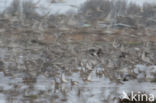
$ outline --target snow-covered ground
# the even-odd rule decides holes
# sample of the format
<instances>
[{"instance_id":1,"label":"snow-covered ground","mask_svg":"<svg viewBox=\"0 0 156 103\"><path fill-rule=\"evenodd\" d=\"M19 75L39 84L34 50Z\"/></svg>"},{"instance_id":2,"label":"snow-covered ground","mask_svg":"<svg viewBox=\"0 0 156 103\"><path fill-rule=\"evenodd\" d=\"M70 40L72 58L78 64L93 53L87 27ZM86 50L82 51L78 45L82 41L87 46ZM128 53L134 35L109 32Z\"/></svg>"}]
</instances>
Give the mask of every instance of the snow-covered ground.
<instances>
[{"instance_id":1,"label":"snow-covered ground","mask_svg":"<svg viewBox=\"0 0 156 103\"><path fill-rule=\"evenodd\" d=\"M80 72L74 73L73 72L71 76L65 76L67 83L63 83L61 89L62 94L61 95L60 91L56 91L56 94L58 94L58 103L60 103L62 98L64 98L64 95L62 95L65 91L65 98L67 99L66 103L108 103L107 99L108 101L109 99L109 103L116 103L115 100L117 100L122 94L124 90L127 94L128 93L132 91L144 91L144 92L152 94L156 96L156 84L146 81L142 81L145 77L149 79L153 79L155 75L151 73L156 73L156 66L136 65L136 68L134 68L134 72L138 75L137 80L130 80L122 84L118 84L113 82L106 77L104 76L100 78L96 76L96 71L91 72L91 80L93 81L88 82L84 82L80 76ZM39 102L44 101L49 101L45 103L49 103L50 99L55 87L54 80L52 80L52 78L45 77L44 75L38 75L36 81L33 85L33 89L32 91L26 83L23 83L23 77L22 79L23 74L21 73L11 76L7 76L2 72L0 72L0 90L6 91L7 92L1 93L0 94L0 103L6 103L9 92L8 91L12 91L14 90L19 92L19 94L15 94L18 96L15 96L14 101L15 102L21 103L20 99L21 100L27 96L31 95L34 99L35 97L33 96L37 95L41 97L37 97ZM50 5L49 1L44 0L40 0L42 1L37 5L41 8L45 8L42 10L50 10L54 13L64 13L69 10L71 10L76 11L78 6L79 6L84 2L87 0L69 0L62 3L57 3ZM18 63L21 64L23 63L23 57L21 56L18 57L15 52L16 51L6 51L8 50L4 48L0 49L0 58L5 61L10 53L14 53L12 55L16 57ZM12 0L0 0L0 7L2 11L10 4ZM142 5L143 2L147 2L147 0L131 0L132 2L136 2L137 4ZM71 90L70 84L72 83L70 81L71 79L78 82L77 86L76 84ZM5 64L6 68L13 63L14 63L14 59L12 59L12 62L5 62ZM148 2L152 3L156 0L148 0ZM38 95L40 92L45 94L41 95L43 94ZM30 57L26 56L29 55L28 53L25 57L30 58ZM34 0L35 3L39 0ZM31 55L31 58L33 58L33 56ZM34 60L35 58L36 54L34 57Z\"/></svg>"},{"instance_id":2,"label":"snow-covered ground","mask_svg":"<svg viewBox=\"0 0 156 103\"><path fill-rule=\"evenodd\" d=\"M55 102L52 103L118 103L119 97L123 95L122 93L124 92L128 94L129 93L133 91L138 92L146 92L146 93L154 95L156 99L156 84L155 82L151 82L151 80L155 78L156 70L156 66L150 65L152 66L149 66L141 64L137 65L132 69L132 73L134 73L137 75L136 79L130 79L127 81L122 81L122 75L127 73L127 69L121 70L121 71L125 72L122 74L113 72L115 77L121 80L121 83L116 82L114 77L114 79L112 79L108 78L107 74L104 73L101 77L96 74L107 68L99 67L93 69L88 77L90 81L84 81L81 72L81 70L85 71L85 68L81 67L78 68L77 71L73 72L69 74L65 74L63 79L67 81L63 83L62 83L60 79L60 78L59 74L57 79L56 77L56 83L53 77L49 77L45 73L41 73L35 76L35 80L31 79L27 72L21 72L24 68L24 62L27 61L31 60L33 62L29 62L31 63L36 63L41 60L45 60L41 54L42 54L40 50L34 50L32 53L30 50L26 50L21 48L14 48L10 50L11 49L5 48L0 48L0 57L4 64L4 70L0 72L0 91L2 91L0 94L0 103L17 103L21 103L28 98L28 103L30 103L30 98L34 99L34 102L41 103L50 103L52 97L58 96L57 98L53 98ZM33 69L33 64L32 65L30 69L32 74L30 75L35 75L37 71ZM77 82L77 84L73 85L71 84L71 80ZM35 68L39 71L40 71L39 67ZM13 99L13 101L9 102L9 99ZM11 75L7 75L10 71ZM63 70L58 71L61 73L62 71ZM46 71L51 70L50 68ZM27 77L29 79L24 79ZM60 101L62 100L67 100L65 101ZM17 61L18 65L16 63ZM40 64L35 65L36 66ZM1 67L3 66L2 64Z\"/></svg>"},{"instance_id":3,"label":"snow-covered ground","mask_svg":"<svg viewBox=\"0 0 156 103\"><path fill-rule=\"evenodd\" d=\"M40 8L38 9L41 13L44 12L49 11L50 9L51 13L64 13L70 10L73 11L77 11L79 6L87 0L65 0L62 2L60 2L52 4L51 5L50 0L40 0L40 4L39 2L38 7ZM0 0L0 11L2 11L7 7L9 6L12 1L13 0ZM145 2L150 3L156 3L156 1L154 0L126 0L129 2L134 2L139 5L141 5ZM39 0L33 0L35 2L38 2ZM29 0L31 1L33 1L31 0Z\"/></svg>"},{"instance_id":4,"label":"snow-covered ground","mask_svg":"<svg viewBox=\"0 0 156 103\"><path fill-rule=\"evenodd\" d=\"M129 2L133 2L139 5L143 5L143 3L156 3L156 1L154 0L128 0Z\"/></svg>"},{"instance_id":5,"label":"snow-covered ground","mask_svg":"<svg viewBox=\"0 0 156 103\"><path fill-rule=\"evenodd\" d=\"M132 80L125 82L122 84L117 84L112 82L107 78L105 76L101 78L100 78L95 75L95 71L94 70L91 76L92 80L91 82L83 82L80 78L80 74L78 73L73 73L73 75L71 76L67 76L65 77L67 81L66 83L62 84L61 88L66 94L65 99L66 97L67 101L63 103L108 103L117 103L118 99L123 95L122 93L124 92L128 94L133 91L138 92L143 92L151 94L155 96L156 99L156 93L155 91L156 87L155 83L145 82L139 82L136 80ZM15 101L17 101L20 103L22 102L20 101L24 98L22 95L36 95L40 92L38 91L43 91L48 93L48 95L52 95L55 90L55 84L52 78L48 78L43 75L39 75L35 84L34 83L34 87L33 91L28 91L28 94L22 94L24 93L19 94L17 94L22 96L15 97ZM22 83L22 80L17 78L13 78L5 77L3 73L1 71L0 73L1 81L0 79L1 84L0 87L4 89L3 90L7 91L11 90L10 91L14 89L14 86L12 85L16 85L20 86L18 88L19 91L29 90L31 88L27 88L30 87L26 84ZM4 94L0 94L0 103L6 103L5 100L8 97ZM60 96L54 100L60 102L64 97L60 91L55 92ZM70 85L70 80L71 78L79 83L71 88ZM43 100L44 101L50 101L48 97L42 97L38 98L39 101ZM136 67L136 68L144 70L146 68L147 71L150 67L147 67L142 65L142 68L140 65L140 68ZM78 96L78 91L81 91L80 96ZM52 92L47 92L50 91ZM46 102L49 103L51 102Z\"/></svg>"},{"instance_id":6,"label":"snow-covered ground","mask_svg":"<svg viewBox=\"0 0 156 103\"><path fill-rule=\"evenodd\" d=\"M53 12L54 13L65 13L67 11L71 10L76 11L79 6L87 0L65 0L65 1L52 4L51 5L50 0L41 0L40 1L38 5L40 11L43 12L40 10L44 10L49 11L49 10ZM2 11L7 7L8 7L13 0L0 0L0 8L1 8L0 10ZM36 2L35 3L39 1L39 0L33 0L34 1L32 2ZM33 1L32 0L31 0L29 1Z\"/></svg>"}]
</instances>

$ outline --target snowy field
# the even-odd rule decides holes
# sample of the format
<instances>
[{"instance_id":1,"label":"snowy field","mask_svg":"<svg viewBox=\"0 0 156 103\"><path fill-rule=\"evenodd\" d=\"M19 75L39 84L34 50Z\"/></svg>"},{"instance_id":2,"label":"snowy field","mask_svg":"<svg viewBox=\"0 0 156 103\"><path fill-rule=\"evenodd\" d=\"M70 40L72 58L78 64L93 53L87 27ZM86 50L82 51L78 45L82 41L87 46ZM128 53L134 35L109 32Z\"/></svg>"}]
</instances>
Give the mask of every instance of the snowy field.
<instances>
[{"instance_id":1,"label":"snowy field","mask_svg":"<svg viewBox=\"0 0 156 103\"><path fill-rule=\"evenodd\" d=\"M150 81L155 80L156 70L156 66L154 65L139 64L137 63L131 72L135 74L136 78L132 79L128 74L128 67L122 68L117 68L121 70L122 74L113 71L113 79L107 75L107 72L105 76L106 67L97 67L93 69L88 71L92 71L88 74L88 73L86 67L87 63L80 67L77 67L75 71L71 71L71 70L67 68L66 74L62 72L63 67L59 68L58 71L59 73L53 70L52 66L48 64L48 66L45 71L41 69L42 62L47 60L46 56L44 52L49 51L53 51L54 48L50 49L45 47L41 47L40 46L41 50L31 50L22 47L24 45L16 43L18 48L5 47L0 43L1 48L0 49L0 81L0 103L23 103L23 101L26 103L118 103L119 98L123 95L123 91L124 92L128 93L132 91L141 91L152 94L156 97L156 83ZM87 0L67 0L63 2L58 3L50 4L49 0L42 0L38 5L39 9L36 9L41 13L45 13L50 10L52 14L53 13L64 13L70 10L77 11L79 6ZM2 11L9 6L12 0L0 0L0 10ZM141 6L145 2L152 3L156 3L156 0L129 0L129 2L134 2ZM62 54L66 54L67 58L69 55L67 50L65 53L65 49L66 49L74 44L69 44L66 48L61 51L63 47L59 48L57 56L59 57L59 51L61 55ZM105 54L104 59L108 57L111 60L109 56L113 57L112 62L114 58L117 58L118 54L117 49L114 54L109 52ZM134 53L140 51L139 47L131 48L130 52ZM112 65L115 65L108 60L108 69L110 69ZM58 78L54 81L54 77L48 75L53 75L57 73ZM0 42L6 43L4 38L0 38ZM37 47L37 44L30 44L30 48L32 46ZM6 40L11 41L10 44L15 41L7 38L7 39ZM117 82L113 80L120 80L123 82ZM26 67L26 62L31 67ZM127 80L126 81L122 80L124 76ZM83 75L87 76L84 81ZM68 60L62 56L61 59ZM107 48L104 48L104 51L107 52ZM30 75L34 76L36 78L31 78ZM101 76L100 75L101 72L105 73ZM118 60L115 59L114 61L118 63ZM135 56L131 55L134 59L135 61ZM32 1L36 2L39 0L34 0ZM56 47L60 45L61 44L57 44ZM31 102L31 100L35 100Z\"/></svg>"},{"instance_id":2,"label":"snowy field","mask_svg":"<svg viewBox=\"0 0 156 103\"><path fill-rule=\"evenodd\" d=\"M38 7L39 7L38 11L42 12L40 13L44 13L48 10L49 12L49 10L53 12L51 13L64 13L70 10L75 12L76 11L77 11L79 6L85 2L87 0L65 0L62 2L60 2L52 4L51 5L50 0L40 0L40 4L39 2ZM0 0L0 9L1 7L0 11L2 11L7 7L9 6L12 1L13 0ZM141 5L146 2L149 3L156 3L156 1L154 0L126 0L129 2L133 2L139 5ZM33 0L35 2L35 3L39 1L39 0ZM33 1L31 0L29 0L31 1Z\"/></svg>"},{"instance_id":3,"label":"snowy field","mask_svg":"<svg viewBox=\"0 0 156 103\"><path fill-rule=\"evenodd\" d=\"M49 72L40 71L43 65L41 62L46 60L46 57L44 56L45 50L32 49L33 51L28 49L26 50L21 47L23 46L19 44L15 46L20 48L0 48L0 53L1 63L1 67L4 67L3 71L0 71L0 90L2 91L0 94L0 103L23 103L23 101L27 101L27 103L32 103L29 101L33 100L33 103L51 103L52 100L55 103L118 103L119 98L123 95L123 92L128 93L132 91L139 92L143 92L154 95L156 98L156 83L150 81L155 79L156 70L156 66L150 65L151 66L141 64L139 65L135 65L131 72L135 74L137 78L133 79L128 74L129 68L118 68L118 70L110 72L113 78L109 78L109 73L104 71L110 70L112 63L108 63L108 68L98 67L90 68L91 72L87 76L86 80L84 80L85 73L90 66L90 62L97 62L92 60L88 63L82 65L82 67L78 67L74 70L71 71L67 69L66 73L60 74L63 72L63 68L57 69L50 67L44 67L45 71ZM55 81L53 75L58 74ZM31 68L27 68L26 64L27 62L30 67ZM127 79L127 81L122 81L123 77ZM101 73L104 72L101 76L97 73ZM113 57L118 54L114 53ZM30 77L30 75L34 76L35 78ZM129 51L134 51L133 48ZM104 55L105 59L108 57ZM30 70L25 71L26 68ZM109 55L108 58L112 58ZM66 53L65 50L62 52ZM86 61L85 59L81 61ZM117 71L123 72L121 73ZM34 44L31 45L34 46ZM53 51L53 46L52 49Z\"/></svg>"}]
</instances>

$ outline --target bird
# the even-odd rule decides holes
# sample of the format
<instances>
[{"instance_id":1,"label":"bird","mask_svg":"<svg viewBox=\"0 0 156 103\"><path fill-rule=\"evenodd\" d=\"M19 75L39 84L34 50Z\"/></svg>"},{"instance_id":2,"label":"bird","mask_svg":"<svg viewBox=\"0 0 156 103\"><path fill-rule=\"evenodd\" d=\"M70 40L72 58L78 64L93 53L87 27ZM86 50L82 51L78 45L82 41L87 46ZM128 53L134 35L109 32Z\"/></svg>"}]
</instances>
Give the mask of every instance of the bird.
<instances>
[{"instance_id":1,"label":"bird","mask_svg":"<svg viewBox=\"0 0 156 103\"><path fill-rule=\"evenodd\" d=\"M97 56L96 49L92 48L93 49L89 49L88 52L91 56Z\"/></svg>"},{"instance_id":2,"label":"bird","mask_svg":"<svg viewBox=\"0 0 156 103\"><path fill-rule=\"evenodd\" d=\"M76 85L80 82L75 81L74 82L71 78L71 85L74 86L72 85Z\"/></svg>"},{"instance_id":3,"label":"bird","mask_svg":"<svg viewBox=\"0 0 156 103\"><path fill-rule=\"evenodd\" d=\"M91 82L92 81L91 78L91 74L89 74L86 79L87 81Z\"/></svg>"},{"instance_id":4,"label":"bird","mask_svg":"<svg viewBox=\"0 0 156 103\"><path fill-rule=\"evenodd\" d=\"M65 77L64 73L62 73L61 76L61 82L65 83L68 82Z\"/></svg>"},{"instance_id":5,"label":"bird","mask_svg":"<svg viewBox=\"0 0 156 103\"><path fill-rule=\"evenodd\" d=\"M85 73L86 72L86 68L82 67L81 68L80 72Z\"/></svg>"},{"instance_id":6,"label":"bird","mask_svg":"<svg viewBox=\"0 0 156 103\"><path fill-rule=\"evenodd\" d=\"M113 42L113 44L112 44L114 48L119 48L121 45L118 40L115 39Z\"/></svg>"},{"instance_id":7,"label":"bird","mask_svg":"<svg viewBox=\"0 0 156 103\"><path fill-rule=\"evenodd\" d=\"M100 71L96 70L96 76L101 77L103 76L103 71Z\"/></svg>"},{"instance_id":8,"label":"bird","mask_svg":"<svg viewBox=\"0 0 156 103\"><path fill-rule=\"evenodd\" d=\"M92 82L91 75L91 73L89 73L85 79L83 80L87 82Z\"/></svg>"},{"instance_id":9,"label":"bird","mask_svg":"<svg viewBox=\"0 0 156 103\"><path fill-rule=\"evenodd\" d=\"M141 56L142 60L147 63L152 64L153 64L150 58L148 57L147 56L148 53L144 51L143 52Z\"/></svg>"},{"instance_id":10,"label":"bird","mask_svg":"<svg viewBox=\"0 0 156 103\"><path fill-rule=\"evenodd\" d=\"M88 70L92 70L91 64L90 66L88 62L86 65L86 69Z\"/></svg>"},{"instance_id":11,"label":"bird","mask_svg":"<svg viewBox=\"0 0 156 103\"><path fill-rule=\"evenodd\" d=\"M145 42L144 43L144 50L149 51L150 51L152 43L153 42L147 41Z\"/></svg>"},{"instance_id":12,"label":"bird","mask_svg":"<svg viewBox=\"0 0 156 103\"><path fill-rule=\"evenodd\" d=\"M100 57L103 55L103 52L101 48L99 48L97 52L97 56Z\"/></svg>"},{"instance_id":13,"label":"bird","mask_svg":"<svg viewBox=\"0 0 156 103\"><path fill-rule=\"evenodd\" d=\"M121 52L125 52L126 50L124 46L125 45L121 45L120 50Z\"/></svg>"}]
</instances>

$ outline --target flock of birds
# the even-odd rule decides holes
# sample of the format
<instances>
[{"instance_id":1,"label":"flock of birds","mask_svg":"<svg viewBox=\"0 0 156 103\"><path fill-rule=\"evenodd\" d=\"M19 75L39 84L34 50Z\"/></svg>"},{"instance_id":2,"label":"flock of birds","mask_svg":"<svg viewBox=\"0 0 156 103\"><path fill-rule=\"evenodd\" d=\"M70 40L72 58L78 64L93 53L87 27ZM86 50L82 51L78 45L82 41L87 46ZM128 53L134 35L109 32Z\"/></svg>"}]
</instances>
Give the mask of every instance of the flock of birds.
<instances>
[{"instance_id":1,"label":"flock of birds","mask_svg":"<svg viewBox=\"0 0 156 103\"><path fill-rule=\"evenodd\" d=\"M62 91L67 93L67 91L66 90L62 90L63 86L64 85L68 85L69 83L71 87L72 87L76 85L78 86L84 83L88 83L97 82L99 81L93 79L94 77L92 74L94 73L96 77L101 78L108 78L111 82L119 84L123 84L126 80L127 81L134 79L137 79L138 75L139 74L135 73L134 69L137 64L150 65L155 65L156 60L155 62L154 57L155 59L154 43L150 42L151 41L142 42L141 44L137 44L137 43L133 45L126 43L121 40L117 39L114 39L111 43L109 42L104 42L99 44L89 43L89 42L73 44L72 42L66 43L68 44L57 43L52 46L48 49L46 44L43 48L46 51L42 57L41 55L41 59L45 59L48 65L45 65L43 72L41 71L45 76L46 77L52 77L54 80L54 86L55 90L59 90L58 89ZM34 30L37 26L38 27L40 31L38 32L44 32L44 29L41 24L37 22L33 27ZM30 70L35 68L28 68L28 74L31 74L32 70ZM73 73L77 73L79 76L76 80ZM36 67L37 69L32 71L34 72L38 72L40 70ZM48 66L52 66L50 65L54 66L50 69L48 69ZM41 50L42 51L37 51L37 53L43 51ZM41 66L42 62L41 64L36 64ZM143 80L146 80L146 76L144 77L145 79ZM55 66L52 65L57 65ZM37 77L36 75L34 76Z\"/></svg>"},{"instance_id":2,"label":"flock of birds","mask_svg":"<svg viewBox=\"0 0 156 103\"><path fill-rule=\"evenodd\" d=\"M126 81L128 81L132 79L137 79L137 75L139 75L134 72L134 69L137 64L150 65L155 65L154 56L154 54L151 49L152 43L148 41L144 43L141 46L129 47L119 41L120 40L115 39L112 43L113 44L105 44L102 49L102 45L100 48L88 48L87 50L83 50L86 52L84 54L79 52L74 54L77 56L75 60L77 64L78 65L70 63L72 64L70 65L77 65L73 67L75 68L65 67L65 70L59 74L61 76L56 76L55 81L55 86L57 86L61 85L65 83L69 83L72 85L70 86L79 85L79 84L80 81L74 80L73 79L72 74L76 72L77 73L79 73L79 80L82 80L82 82L94 82L96 81L92 79L92 73L94 72L96 76L100 78L105 77L110 79L110 81L111 81L118 84L122 84ZM109 48L105 48L106 45L106 47L110 47ZM70 79L68 78L71 77ZM58 79L59 77L59 81Z\"/></svg>"}]
</instances>

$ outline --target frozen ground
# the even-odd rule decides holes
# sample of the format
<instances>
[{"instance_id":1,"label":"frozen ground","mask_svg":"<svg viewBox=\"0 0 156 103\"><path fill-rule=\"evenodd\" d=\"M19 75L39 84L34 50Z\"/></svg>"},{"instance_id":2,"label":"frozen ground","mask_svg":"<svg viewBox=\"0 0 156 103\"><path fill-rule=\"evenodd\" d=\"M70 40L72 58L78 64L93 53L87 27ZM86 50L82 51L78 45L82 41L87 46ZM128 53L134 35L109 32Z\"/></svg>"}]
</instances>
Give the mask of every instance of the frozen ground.
<instances>
[{"instance_id":1,"label":"frozen ground","mask_svg":"<svg viewBox=\"0 0 156 103\"><path fill-rule=\"evenodd\" d=\"M4 30L1 30L0 41L0 103L118 103L118 101L123 92L128 93L132 91L139 92L144 92L152 94L156 97L156 68L154 59L156 56L155 50L156 44L151 44L152 48L146 48L142 42L139 42L140 39L147 40L142 35L138 37L137 33L133 35L128 34L128 30L124 31L125 38L122 34L123 39L126 50L122 47L116 48L113 47L112 41L92 42L94 41L89 42L89 40L85 39L85 42L78 42L74 43L70 42L70 40L64 43L62 39L57 43L52 43L48 44L40 39L41 35L35 31L35 32L29 28L28 30L22 29L15 31L14 32L14 28L9 27L9 29L4 28ZM72 0L62 3L57 3L50 6L48 2L41 0L39 6L45 9L49 8L53 10L57 13L63 13L71 9L77 10L78 9L74 6L78 6L85 1ZM148 63L150 62L146 56L146 55L142 55L144 49L149 49L147 51L147 57L151 57L153 63ZM93 48L95 48L95 51L98 51L100 47L102 51L101 57L96 55ZM108 36L114 36L113 34L109 35L104 33L105 38ZM3 4L9 5L9 3L5 0ZM129 41L130 36L134 41ZM138 40L134 40L135 36ZM0 7L6 7L2 5ZM138 3L141 5L141 2ZM95 64L94 66L91 64Z\"/></svg>"},{"instance_id":2,"label":"frozen ground","mask_svg":"<svg viewBox=\"0 0 156 103\"><path fill-rule=\"evenodd\" d=\"M133 64L127 64L124 60L118 59L119 63L124 61L124 64L120 67L115 69L115 70L110 68L114 65L110 62L107 66L109 67L99 67L99 66L89 69L91 63L95 63L98 61L95 61L90 58L86 64L82 64L78 67L69 67L65 68L61 66L63 62L68 65L72 64L73 59L72 54L69 54L68 47L70 45L70 47L76 47L81 50L81 45L83 49L85 49L85 44L79 45L81 44L74 44L74 43L66 45L60 46L56 44L52 46L46 47L34 44L29 44L25 47L22 45L10 43L11 44L6 46L1 44L0 53L0 67L1 65L0 72L0 103L21 103L25 102L30 103L87 103L118 103L119 98L123 95L122 92L130 93L131 91L138 92L144 92L152 94L156 97L156 83L150 81L155 80L156 70L156 66L150 65L142 65L147 63L142 63L131 68L131 72L135 76L132 78L128 71L130 69L124 66L131 66ZM118 55L117 51L110 55L113 56L107 56L111 54L107 54L105 55L103 59L110 59ZM85 62L88 56L83 55L84 50L80 51L79 51L77 55L78 56L82 54L82 63ZM102 46L105 54L107 49L103 46L108 46L108 44L102 43L98 46ZM52 56L56 56L56 60L53 60ZM27 49L31 47L35 47L36 48ZM6 40L1 40L2 43ZM126 80L122 79L126 78Z\"/></svg>"},{"instance_id":3,"label":"frozen ground","mask_svg":"<svg viewBox=\"0 0 156 103\"><path fill-rule=\"evenodd\" d=\"M64 13L68 11L75 11L73 12L77 11L79 6L87 0L65 0L62 2L60 2L52 4L49 3L50 0L40 0L40 1L39 5L38 3L39 8L38 11L41 11L39 12L44 13L48 11L46 10L50 10L52 14L53 13ZM13 0L0 0L0 9L1 7L0 11L2 11L8 6L9 6L12 1ZM134 2L138 4L138 5L142 5L144 2L151 3L156 3L156 1L154 0L126 0L129 2ZM39 0L33 0L35 2L38 2ZM31 0L29 0L31 1L33 1Z\"/></svg>"},{"instance_id":4,"label":"frozen ground","mask_svg":"<svg viewBox=\"0 0 156 103\"><path fill-rule=\"evenodd\" d=\"M118 84L114 83L107 78L105 76L100 78L96 76L94 70L91 77L92 81L88 82L84 82L82 81L79 73L74 73L70 76L66 76L66 78L67 82L62 84L61 83L61 88L56 89L56 85L53 79L54 78L48 78L43 75L39 75L36 79L36 83L30 84L24 84L22 78L17 76L24 75L21 73L14 75L16 77L10 77L4 76L3 72L0 72L1 81L0 79L1 84L0 87L3 92L0 95L0 103L10 103L16 102L21 103L25 101L29 101L27 102L30 103L31 100L35 103L51 103L52 100L55 103L106 103L118 103L119 98L123 95L122 92L130 93L131 91L136 92L145 92L151 94L153 94L156 98L156 87L155 83L145 82L141 82L141 83L136 80L132 80L125 82L122 84ZM70 81L71 79L78 82L79 83L71 87ZM143 68L150 69L147 67L143 66ZM44 94L40 94L40 92L42 93ZM32 85L33 87L30 86ZM56 96L57 98L54 97Z\"/></svg>"},{"instance_id":5,"label":"frozen ground","mask_svg":"<svg viewBox=\"0 0 156 103\"><path fill-rule=\"evenodd\" d=\"M51 5L50 0L41 0L39 1L41 2L37 5L41 8L38 10L42 12L44 10L48 11L51 10L53 14L54 13L63 13L69 10L76 11L78 9L79 5L86 1L87 0L67 0L65 1L52 4ZM8 1L4 0L0 0L0 7L2 12L8 5L9 7L9 4L13 1L11 0L6 0ZM35 2L38 2L39 0L33 0ZM31 0L29 0L31 1L33 1Z\"/></svg>"}]
</instances>

